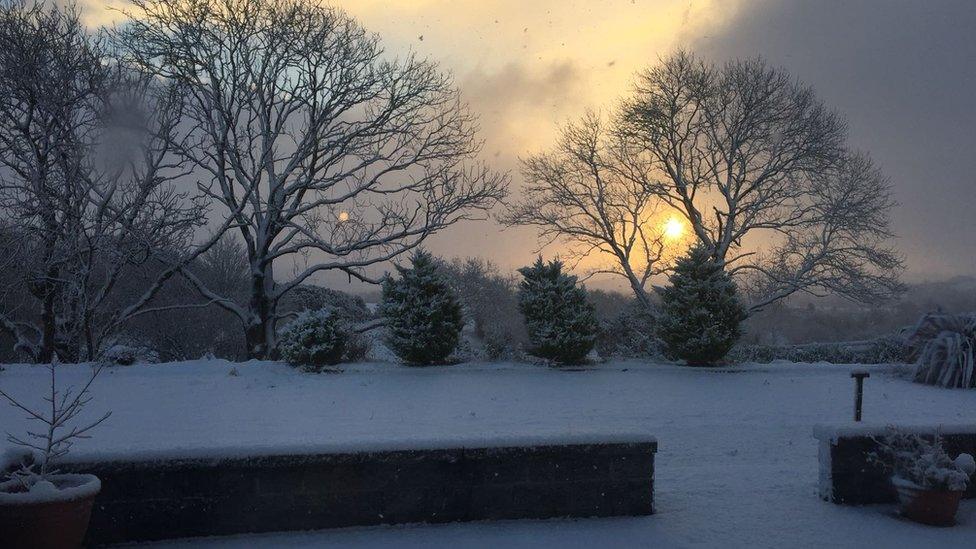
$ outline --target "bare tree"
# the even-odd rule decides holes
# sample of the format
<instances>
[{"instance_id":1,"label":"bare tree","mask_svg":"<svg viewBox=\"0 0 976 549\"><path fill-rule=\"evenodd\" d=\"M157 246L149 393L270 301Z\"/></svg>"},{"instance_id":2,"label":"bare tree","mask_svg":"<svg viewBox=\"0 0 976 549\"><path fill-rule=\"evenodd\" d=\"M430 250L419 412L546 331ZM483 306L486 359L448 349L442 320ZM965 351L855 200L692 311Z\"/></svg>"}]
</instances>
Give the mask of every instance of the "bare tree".
<instances>
[{"instance_id":1,"label":"bare tree","mask_svg":"<svg viewBox=\"0 0 976 549\"><path fill-rule=\"evenodd\" d=\"M642 306L650 308L651 302L647 287L652 277L665 269L666 250L661 211L661 201L654 190L645 185L643 177L651 168L644 156L635 153L617 134L610 132L599 115L590 112L580 120L561 128L559 139L553 151L522 159L522 171L525 181L521 197L500 219L504 224L536 226L547 245L558 240L569 245L568 254L577 261L596 254L610 259L610 266L597 269L593 273L607 273L625 277Z\"/></svg>"},{"instance_id":2,"label":"bare tree","mask_svg":"<svg viewBox=\"0 0 976 549\"><path fill-rule=\"evenodd\" d=\"M867 156L849 151L846 142L846 127L842 119L819 101L812 90L796 82L786 71L769 67L763 60L732 61L722 66L708 64L687 53L677 53L638 75L634 96L626 101L615 130L635 153L646 156L647 172L631 174L647 189L686 218L697 237L752 294L753 311L799 291L817 295L836 293L861 303L891 297L900 291L901 257L885 244L890 236L888 214L892 206L888 182Z\"/></svg>"},{"instance_id":3,"label":"bare tree","mask_svg":"<svg viewBox=\"0 0 976 549\"><path fill-rule=\"evenodd\" d=\"M240 303L216 292L187 270L183 272L207 298L237 315L245 326L249 357L267 357L274 350L278 302L285 294L320 271L338 271L373 283L365 269L411 250L435 232L490 208L503 196L506 178L470 161L479 152L475 123L450 80L431 63L413 58L388 60L375 36L367 33L341 10L304 0L133 0L132 18L120 35L131 60L165 80L187 87L186 115L191 124L181 153L210 178L209 194L232 218L247 250L251 280L249 302Z\"/></svg>"},{"instance_id":4,"label":"bare tree","mask_svg":"<svg viewBox=\"0 0 976 549\"><path fill-rule=\"evenodd\" d=\"M77 393L72 386L59 391L56 382L56 360L47 365L50 375L49 394L43 399L48 403L44 410L32 408L0 389L0 396L12 406L27 414L27 419L40 423L42 427L40 431L29 429L25 437L20 437L7 432L7 441L32 453L37 452L40 456L40 464L34 461L33 456L25 457L19 468L10 473L11 478L29 490L33 484L57 473L57 462L66 455L77 440L90 438L89 432L111 416L111 412L107 412L96 420L80 425L74 425L73 422L91 400L90 387L101 370L102 366L95 366L88 380Z\"/></svg>"},{"instance_id":5,"label":"bare tree","mask_svg":"<svg viewBox=\"0 0 976 549\"><path fill-rule=\"evenodd\" d=\"M74 8L46 7L39 3L7 2L0 9L0 211L6 220L4 255L18 258L18 267L3 283L7 290L29 295L35 307L0 308L0 328L14 336L21 352L37 362L50 362L55 355L67 362L95 358L132 316L145 310L162 284L179 270L172 263L186 262L202 251L189 244L204 212L203 206L177 190L172 181L187 174L184 160L173 153L182 98L179 88L161 86L157 81L113 60L100 40L85 31ZM134 268L150 262L168 265L134 295L120 301L117 283ZM181 250L176 256L162 257L159 250Z\"/></svg>"}]
</instances>

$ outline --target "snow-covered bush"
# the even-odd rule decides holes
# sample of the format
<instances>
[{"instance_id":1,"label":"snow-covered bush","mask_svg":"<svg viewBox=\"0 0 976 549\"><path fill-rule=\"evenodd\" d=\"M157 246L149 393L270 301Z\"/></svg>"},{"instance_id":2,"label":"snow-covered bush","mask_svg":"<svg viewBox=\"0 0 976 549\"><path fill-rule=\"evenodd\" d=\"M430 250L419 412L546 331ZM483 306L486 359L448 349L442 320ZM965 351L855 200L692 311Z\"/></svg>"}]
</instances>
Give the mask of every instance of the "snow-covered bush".
<instances>
[{"instance_id":1,"label":"snow-covered bush","mask_svg":"<svg viewBox=\"0 0 976 549\"><path fill-rule=\"evenodd\" d=\"M916 368L914 379L918 382L952 388L976 388L976 312L966 314L929 314L924 316L907 336Z\"/></svg>"},{"instance_id":2,"label":"snow-covered bush","mask_svg":"<svg viewBox=\"0 0 976 549\"><path fill-rule=\"evenodd\" d=\"M397 279L388 276L383 282L383 296L380 312L385 317L388 334L387 345L406 364L426 365L444 362L456 349L464 323L461 306L436 260L427 251L419 250L411 257L411 267L395 266L401 276Z\"/></svg>"},{"instance_id":3,"label":"snow-covered bush","mask_svg":"<svg viewBox=\"0 0 976 549\"><path fill-rule=\"evenodd\" d=\"M321 309L314 311L306 311L301 313L283 329L278 338L278 351L282 359L294 366L300 366L314 371L326 366L335 365L342 361L351 335L351 330L345 316L333 309Z\"/></svg>"},{"instance_id":4,"label":"snow-covered bush","mask_svg":"<svg viewBox=\"0 0 976 549\"><path fill-rule=\"evenodd\" d=\"M132 342L117 342L106 349L99 355L99 362L112 365L125 366L137 364L155 364L159 362L159 354L151 348L147 346Z\"/></svg>"},{"instance_id":5,"label":"snow-covered bush","mask_svg":"<svg viewBox=\"0 0 976 549\"><path fill-rule=\"evenodd\" d=\"M346 342L345 351L342 361L349 362L358 362L366 359L372 347L372 341L367 334L354 331L350 331L349 336Z\"/></svg>"},{"instance_id":6,"label":"snow-covered bush","mask_svg":"<svg viewBox=\"0 0 976 549\"><path fill-rule=\"evenodd\" d=\"M655 319L651 311L644 309L635 301L615 315L600 322L600 330L596 344L596 349L602 358L607 359L614 357L631 358L659 358L663 356L663 350L661 342L656 338L654 331Z\"/></svg>"},{"instance_id":7,"label":"snow-covered bush","mask_svg":"<svg viewBox=\"0 0 976 549\"><path fill-rule=\"evenodd\" d=\"M525 320L530 342L529 353L542 358L565 364L580 363L595 345L599 327L595 317L593 306L586 300L586 288L577 284L577 278L562 272L563 264L559 261L544 263L541 257L532 266L518 269L524 278L519 285L518 297L520 310Z\"/></svg>"},{"instance_id":8,"label":"snow-covered bush","mask_svg":"<svg viewBox=\"0 0 976 549\"><path fill-rule=\"evenodd\" d=\"M334 309L342 313L353 323L363 322L373 317L364 300L360 297L329 288L308 284L303 284L296 287L283 296L279 308L280 313L284 314L309 310Z\"/></svg>"},{"instance_id":9,"label":"snow-covered bush","mask_svg":"<svg viewBox=\"0 0 976 549\"><path fill-rule=\"evenodd\" d=\"M722 359L728 352L741 335L740 323L746 318L746 312L738 297L735 285L731 278L713 258L706 247L699 245L692 248L687 255L678 260L670 277L670 286L659 290L662 300L661 312L656 329L658 337L664 343L666 355L672 359L682 359L692 365L711 365Z\"/></svg>"},{"instance_id":10,"label":"snow-covered bush","mask_svg":"<svg viewBox=\"0 0 976 549\"><path fill-rule=\"evenodd\" d=\"M875 439L880 449L871 455L872 460L882 465L895 477L911 482L924 489L960 491L965 490L971 477L976 471L972 456L968 454L961 454L954 460L947 454L938 435L931 441L916 434L891 429L889 433Z\"/></svg>"},{"instance_id":11,"label":"snow-covered bush","mask_svg":"<svg viewBox=\"0 0 976 549\"><path fill-rule=\"evenodd\" d=\"M729 361L737 363L751 362L760 363L767 363L779 360L801 363L829 362L835 364L882 364L903 363L907 361L908 351L904 338L897 336L890 336L867 341L817 343L794 345L738 345L732 348L726 357Z\"/></svg>"}]
</instances>

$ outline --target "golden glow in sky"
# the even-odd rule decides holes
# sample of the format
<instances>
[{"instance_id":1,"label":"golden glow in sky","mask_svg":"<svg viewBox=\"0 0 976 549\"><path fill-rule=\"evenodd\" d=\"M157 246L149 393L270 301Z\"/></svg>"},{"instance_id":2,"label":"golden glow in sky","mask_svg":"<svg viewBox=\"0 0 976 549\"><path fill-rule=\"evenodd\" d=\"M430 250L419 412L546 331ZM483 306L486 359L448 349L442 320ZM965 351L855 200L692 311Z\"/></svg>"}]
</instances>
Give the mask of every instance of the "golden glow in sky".
<instances>
[{"instance_id":1,"label":"golden glow in sky","mask_svg":"<svg viewBox=\"0 0 976 549\"><path fill-rule=\"evenodd\" d=\"M431 60L453 75L464 99L479 118L484 159L496 170L512 173L511 195L517 198L521 184L518 159L549 149L555 144L558 126L583 115L586 109L609 110L628 92L636 72L657 63L658 59L718 29L733 18L746 0L339 0L327 2L348 12L368 31L378 35L389 57L414 54ZM432 252L447 257L481 256L490 259L506 270L530 263L540 243L533 228L504 229L492 221L459 224L428 242ZM127 0L79 0L88 26L110 24L122 18L117 9L126 7ZM680 218L665 224L665 237L676 250L686 229ZM547 258L564 252L558 243L544 249ZM337 221L349 221L349 212L338 212Z\"/></svg>"},{"instance_id":2,"label":"golden glow in sky","mask_svg":"<svg viewBox=\"0 0 976 549\"><path fill-rule=\"evenodd\" d=\"M673 216L667 219L663 225L663 234L666 240L674 241L681 239L685 231L685 225L681 220Z\"/></svg>"}]
</instances>

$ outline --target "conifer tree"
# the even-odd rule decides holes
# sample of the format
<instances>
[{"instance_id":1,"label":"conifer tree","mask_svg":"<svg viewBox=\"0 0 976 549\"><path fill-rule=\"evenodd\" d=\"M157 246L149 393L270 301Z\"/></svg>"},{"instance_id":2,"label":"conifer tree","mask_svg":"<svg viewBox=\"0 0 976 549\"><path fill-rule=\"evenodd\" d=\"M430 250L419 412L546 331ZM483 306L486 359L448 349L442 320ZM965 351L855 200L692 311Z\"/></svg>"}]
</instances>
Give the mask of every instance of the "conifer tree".
<instances>
[{"instance_id":1,"label":"conifer tree","mask_svg":"<svg viewBox=\"0 0 976 549\"><path fill-rule=\"evenodd\" d=\"M746 312L738 297L735 285L730 277L714 259L706 247L698 245L691 249L688 255L678 260L670 279L671 285L659 290L662 300L661 314L657 324L657 335L664 344L667 356L672 359L683 359L690 365L711 365L722 359L741 335L740 322L746 318Z\"/></svg>"},{"instance_id":2,"label":"conifer tree","mask_svg":"<svg viewBox=\"0 0 976 549\"><path fill-rule=\"evenodd\" d=\"M577 284L577 278L562 272L563 264L559 261L544 263L541 257L531 266L518 269L524 278L519 287L518 297L520 310L524 316L531 346L529 352L536 356L562 363L570 364L582 361L594 346L598 331L598 325L592 305L587 301L585 288Z\"/></svg>"},{"instance_id":3,"label":"conifer tree","mask_svg":"<svg viewBox=\"0 0 976 549\"><path fill-rule=\"evenodd\" d=\"M436 260L427 251L419 250L411 257L411 267L395 266L401 277L395 280L389 276L384 280L381 312L386 317L388 333L387 342L393 352L406 364L425 365L443 362L455 349L459 341L463 320L460 303Z\"/></svg>"}]
</instances>

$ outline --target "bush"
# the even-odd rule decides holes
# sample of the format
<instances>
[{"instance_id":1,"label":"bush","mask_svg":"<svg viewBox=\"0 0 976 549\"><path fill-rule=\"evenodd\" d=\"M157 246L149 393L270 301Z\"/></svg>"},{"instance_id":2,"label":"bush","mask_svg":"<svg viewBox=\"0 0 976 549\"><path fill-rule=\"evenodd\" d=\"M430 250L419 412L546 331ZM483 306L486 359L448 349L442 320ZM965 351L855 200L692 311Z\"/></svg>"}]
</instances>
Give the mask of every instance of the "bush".
<instances>
[{"instance_id":1,"label":"bush","mask_svg":"<svg viewBox=\"0 0 976 549\"><path fill-rule=\"evenodd\" d=\"M400 360L408 364L425 365L444 362L457 347L464 324L460 304L438 264L430 254L421 250L413 254L411 267L396 266L401 278L395 280L388 276L383 284L383 299L380 312L386 317L388 331L387 344Z\"/></svg>"},{"instance_id":2,"label":"bush","mask_svg":"<svg viewBox=\"0 0 976 549\"><path fill-rule=\"evenodd\" d=\"M278 312L284 314L309 310L332 309L339 311L351 322L357 323L369 320L372 316L365 303L361 297L348 294L334 289L308 284L303 284L295 287L282 297Z\"/></svg>"},{"instance_id":3,"label":"bush","mask_svg":"<svg viewBox=\"0 0 976 549\"><path fill-rule=\"evenodd\" d=\"M368 357L369 353L372 348L372 340L366 334L353 331L350 331L345 347L345 352L343 358L343 362L359 362L364 360Z\"/></svg>"},{"instance_id":4,"label":"bush","mask_svg":"<svg viewBox=\"0 0 976 549\"><path fill-rule=\"evenodd\" d=\"M662 301L661 315L657 327L658 336L665 346L666 355L672 359L681 359L692 365L710 365L722 360L741 335L740 323L746 318L746 312L738 298L735 284L721 266L714 261L707 247L699 245L691 249L688 255L678 260L670 278L671 286L660 290Z\"/></svg>"},{"instance_id":5,"label":"bush","mask_svg":"<svg viewBox=\"0 0 976 549\"><path fill-rule=\"evenodd\" d=\"M896 336L890 336L867 341L818 343L795 345L745 345L735 346L727 355L728 360L738 363L746 362L767 363L777 360L808 363L825 362L836 364L886 364L906 362L908 355L907 345L903 338Z\"/></svg>"},{"instance_id":6,"label":"bush","mask_svg":"<svg viewBox=\"0 0 976 549\"><path fill-rule=\"evenodd\" d=\"M976 313L963 314L929 314L924 316L909 334L908 340L916 367L914 378L917 382L952 388L976 388Z\"/></svg>"},{"instance_id":7,"label":"bush","mask_svg":"<svg viewBox=\"0 0 976 549\"><path fill-rule=\"evenodd\" d=\"M909 481L922 488L933 490L965 490L974 471L973 458L968 454L961 454L955 459L950 458L942 444L941 437L937 436L931 442L916 434L902 432L891 428L889 433L875 439L880 449L869 457L874 461L880 464L894 476Z\"/></svg>"},{"instance_id":8,"label":"bush","mask_svg":"<svg viewBox=\"0 0 976 549\"><path fill-rule=\"evenodd\" d=\"M570 364L581 362L592 349L596 341L598 329L593 307L588 301L585 288L577 285L577 278L563 273L561 262L555 261L545 264L540 257L532 266L519 269L524 278L519 287L518 297L520 310L525 320L530 342L529 352L533 355L560 363Z\"/></svg>"},{"instance_id":9,"label":"bush","mask_svg":"<svg viewBox=\"0 0 976 549\"><path fill-rule=\"evenodd\" d=\"M616 315L600 322L600 330L596 345L596 349L602 358L607 359L615 357L630 358L659 358L663 356L662 344L656 337L654 332L655 320L653 313L645 309L634 300Z\"/></svg>"},{"instance_id":10,"label":"bush","mask_svg":"<svg viewBox=\"0 0 976 549\"><path fill-rule=\"evenodd\" d=\"M110 365L125 366L137 364L154 364L159 362L159 355L150 347L133 342L118 342L105 349L99 356L99 362Z\"/></svg>"},{"instance_id":11,"label":"bush","mask_svg":"<svg viewBox=\"0 0 976 549\"><path fill-rule=\"evenodd\" d=\"M279 335L277 348L282 359L294 366L299 366L315 371L321 370L325 366L335 365L343 360L352 334L345 316L333 309L322 309L315 311L307 311L298 314L297 318L285 327Z\"/></svg>"}]
</instances>

